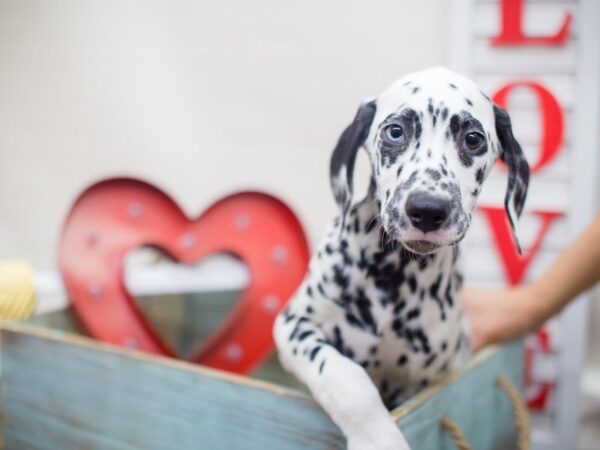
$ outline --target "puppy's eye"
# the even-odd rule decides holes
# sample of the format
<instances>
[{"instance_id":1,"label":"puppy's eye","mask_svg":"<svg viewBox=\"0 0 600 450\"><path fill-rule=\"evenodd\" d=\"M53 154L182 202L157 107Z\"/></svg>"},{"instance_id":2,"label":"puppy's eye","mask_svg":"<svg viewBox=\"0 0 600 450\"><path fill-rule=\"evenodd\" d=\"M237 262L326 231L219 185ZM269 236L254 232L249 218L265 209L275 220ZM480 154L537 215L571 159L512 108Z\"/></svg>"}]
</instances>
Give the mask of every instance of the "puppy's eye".
<instances>
[{"instance_id":1,"label":"puppy's eye","mask_svg":"<svg viewBox=\"0 0 600 450\"><path fill-rule=\"evenodd\" d=\"M384 131L386 137L390 140L396 142L398 142L402 140L404 136L404 132L401 126L394 124L386 127Z\"/></svg>"},{"instance_id":2,"label":"puppy's eye","mask_svg":"<svg viewBox=\"0 0 600 450\"><path fill-rule=\"evenodd\" d=\"M478 148L483 142L484 141L484 137L479 133L475 132L470 132L472 133L467 134L465 138L465 143L466 147L473 150Z\"/></svg>"}]
</instances>

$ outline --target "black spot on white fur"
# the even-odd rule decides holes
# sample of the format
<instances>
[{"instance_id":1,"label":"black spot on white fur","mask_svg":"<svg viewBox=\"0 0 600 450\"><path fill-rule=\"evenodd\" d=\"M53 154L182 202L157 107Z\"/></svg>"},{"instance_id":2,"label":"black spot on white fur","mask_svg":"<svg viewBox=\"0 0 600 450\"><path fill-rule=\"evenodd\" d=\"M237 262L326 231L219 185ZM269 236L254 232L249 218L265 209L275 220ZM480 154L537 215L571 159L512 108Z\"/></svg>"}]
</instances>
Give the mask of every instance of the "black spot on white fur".
<instances>
[{"instance_id":1,"label":"black spot on white fur","mask_svg":"<svg viewBox=\"0 0 600 450\"><path fill-rule=\"evenodd\" d=\"M528 167L512 134L506 111L495 109L495 124L483 122L473 115L480 108L492 108L489 98L477 90L463 88L460 78L441 76L439 80L447 98L439 98L439 85L431 91L427 83L414 77L401 83L402 101L391 110L378 111L377 99L364 104L338 142L331 163L332 185L340 211L315 254L303 285L276 321L276 342L289 367L296 372L301 367L328 378L335 372L330 365L337 363L331 354L354 360L365 371L378 389L386 406L392 407L446 373L458 354L468 349L468 340L460 326L461 312L455 299L464 281L456 266L458 255L451 242L430 254L422 255L409 250L401 238L413 228L404 208L407 195L418 189L447 199L453 207L439 231L462 239L470 221L471 210L463 208L463 203L478 195L484 182L487 169L499 154L509 166L509 187L505 201L519 215L527 192ZM352 180L355 155L361 146L367 150L373 164L371 184L366 198L358 201L352 199ZM464 146L465 135L475 131L485 136L485 144L472 150ZM384 131L389 124L400 126L403 132L402 139L390 140ZM377 111L383 118L381 123L372 123Z\"/></svg>"}]
</instances>

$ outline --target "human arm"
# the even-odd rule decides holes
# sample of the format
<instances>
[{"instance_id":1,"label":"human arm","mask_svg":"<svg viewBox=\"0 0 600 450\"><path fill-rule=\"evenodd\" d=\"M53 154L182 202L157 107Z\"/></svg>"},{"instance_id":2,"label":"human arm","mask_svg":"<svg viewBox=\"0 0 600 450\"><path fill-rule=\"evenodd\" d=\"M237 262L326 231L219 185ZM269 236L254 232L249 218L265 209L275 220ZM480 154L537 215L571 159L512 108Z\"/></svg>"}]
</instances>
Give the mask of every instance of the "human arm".
<instances>
[{"instance_id":1,"label":"human arm","mask_svg":"<svg viewBox=\"0 0 600 450\"><path fill-rule=\"evenodd\" d=\"M462 303L471 327L471 345L474 352L485 346L506 341L520 337L534 330L561 310L581 293L593 286L600 278L600 217L599 215L589 227L568 247L539 279L529 284L501 291L492 291L467 289L463 292Z\"/></svg>"}]
</instances>

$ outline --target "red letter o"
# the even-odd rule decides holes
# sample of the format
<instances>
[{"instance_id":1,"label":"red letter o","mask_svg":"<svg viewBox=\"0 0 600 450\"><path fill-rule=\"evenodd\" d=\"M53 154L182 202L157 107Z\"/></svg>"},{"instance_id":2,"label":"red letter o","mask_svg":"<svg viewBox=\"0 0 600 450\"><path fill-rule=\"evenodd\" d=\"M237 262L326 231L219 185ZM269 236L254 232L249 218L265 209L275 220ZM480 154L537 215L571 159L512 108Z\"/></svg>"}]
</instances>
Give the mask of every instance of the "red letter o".
<instances>
[{"instance_id":1,"label":"red letter o","mask_svg":"<svg viewBox=\"0 0 600 450\"><path fill-rule=\"evenodd\" d=\"M536 172L549 163L556 157L560 150L563 138L564 124L563 112L555 97L545 87L538 83L530 81L519 81L510 83L502 88L493 95L493 101L500 107L506 108L507 98L511 91L517 87L525 87L531 89L537 97L541 121L541 145L538 159L531 166L531 171Z\"/></svg>"}]
</instances>

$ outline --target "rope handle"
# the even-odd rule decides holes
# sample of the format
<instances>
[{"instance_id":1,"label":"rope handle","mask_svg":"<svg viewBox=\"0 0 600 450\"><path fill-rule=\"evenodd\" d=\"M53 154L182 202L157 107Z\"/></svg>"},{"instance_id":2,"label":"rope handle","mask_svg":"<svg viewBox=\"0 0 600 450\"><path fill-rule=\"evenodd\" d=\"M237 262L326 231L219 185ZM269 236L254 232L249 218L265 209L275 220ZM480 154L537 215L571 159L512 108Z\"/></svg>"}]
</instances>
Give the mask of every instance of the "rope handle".
<instances>
[{"instance_id":1,"label":"rope handle","mask_svg":"<svg viewBox=\"0 0 600 450\"><path fill-rule=\"evenodd\" d=\"M531 431L529 423L527 407L517 389L511 381L506 376L498 376L496 379L496 383L504 392L512 403L515 419L515 424L518 436L517 446L518 450L530 450L530 437Z\"/></svg>"},{"instance_id":2,"label":"rope handle","mask_svg":"<svg viewBox=\"0 0 600 450\"><path fill-rule=\"evenodd\" d=\"M510 380L504 376L498 376L495 381L498 386L506 395L512 404L515 418L515 426L518 434L517 445L518 450L530 450L530 429L527 410L522 398L517 390ZM440 426L450 435L458 450L472 450L466 438L457 423L445 416L440 419Z\"/></svg>"},{"instance_id":3,"label":"rope handle","mask_svg":"<svg viewBox=\"0 0 600 450\"><path fill-rule=\"evenodd\" d=\"M450 419L446 415L440 419L440 424L444 430L448 433L454 442L458 450L471 450L467 440L466 439L457 423Z\"/></svg>"}]
</instances>

